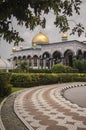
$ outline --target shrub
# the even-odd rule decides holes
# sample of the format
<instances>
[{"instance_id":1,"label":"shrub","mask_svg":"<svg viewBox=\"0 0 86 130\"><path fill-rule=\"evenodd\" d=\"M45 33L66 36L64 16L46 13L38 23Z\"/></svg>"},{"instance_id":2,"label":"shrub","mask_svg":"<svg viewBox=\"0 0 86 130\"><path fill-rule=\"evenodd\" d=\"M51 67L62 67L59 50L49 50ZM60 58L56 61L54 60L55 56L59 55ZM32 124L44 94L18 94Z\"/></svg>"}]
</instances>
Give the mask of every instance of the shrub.
<instances>
[{"instance_id":1,"label":"shrub","mask_svg":"<svg viewBox=\"0 0 86 130\"><path fill-rule=\"evenodd\" d=\"M73 66L74 68L79 70L79 72L84 73L86 73L86 60L82 59L78 59L74 58L73 61Z\"/></svg>"},{"instance_id":2,"label":"shrub","mask_svg":"<svg viewBox=\"0 0 86 130\"><path fill-rule=\"evenodd\" d=\"M31 76L29 74L21 73L14 73L16 74L12 74L10 79L10 83L15 87L28 87L31 83Z\"/></svg>"},{"instance_id":3,"label":"shrub","mask_svg":"<svg viewBox=\"0 0 86 130\"><path fill-rule=\"evenodd\" d=\"M51 69L52 72L55 73L64 73L65 71L64 65L60 64L55 64Z\"/></svg>"},{"instance_id":4,"label":"shrub","mask_svg":"<svg viewBox=\"0 0 86 130\"><path fill-rule=\"evenodd\" d=\"M11 84L15 87L27 87L36 86L49 84L60 83L69 82L84 81L86 82L86 74L74 74L70 73L56 74L51 73L49 74L44 73L42 74L43 73L37 74L27 74L23 73L17 74L19 73L15 73L11 75L11 81L10 79Z\"/></svg>"},{"instance_id":5,"label":"shrub","mask_svg":"<svg viewBox=\"0 0 86 130\"><path fill-rule=\"evenodd\" d=\"M57 80L56 74L43 74L45 73L41 74L29 74L25 73L27 74L21 73L15 73L13 74L12 75L10 81L11 84L15 87L26 87L37 86L47 84L57 83L58 79Z\"/></svg>"},{"instance_id":6,"label":"shrub","mask_svg":"<svg viewBox=\"0 0 86 130\"><path fill-rule=\"evenodd\" d=\"M51 69L37 69L29 68L29 73L51 73Z\"/></svg>"},{"instance_id":7,"label":"shrub","mask_svg":"<svg viewBox=\"0 0 86 130\"><path fill-rule=\"evenodd\" d=\"M69 66L64 66L65 72L66 73L74 73L78 72L78 69L73 68Z\"/></svg>"},{"instance_id":8,"label":"shrub","mask_svg":"<svg viewBox=\"0 0 86 130\"><path fill-rule=\"evenodd\" d=\"M63 65L61 64L57 64L55 65L51 68L51 71L54 73L75 73L79 71L76 69L71 68L73 67Z\"/></svg>"},{"instance_id":9,"label":"shrub","mask_svg":"<svg viewBox=\"0 0 86 130\"><path fill-rule=\"evenodd\" d=\"M10 75L10 73L0 72L0 96L3 97L1 96L6 96L10 94L11 92L11 85L9 85Z\"/></svg>"}]
</instances>

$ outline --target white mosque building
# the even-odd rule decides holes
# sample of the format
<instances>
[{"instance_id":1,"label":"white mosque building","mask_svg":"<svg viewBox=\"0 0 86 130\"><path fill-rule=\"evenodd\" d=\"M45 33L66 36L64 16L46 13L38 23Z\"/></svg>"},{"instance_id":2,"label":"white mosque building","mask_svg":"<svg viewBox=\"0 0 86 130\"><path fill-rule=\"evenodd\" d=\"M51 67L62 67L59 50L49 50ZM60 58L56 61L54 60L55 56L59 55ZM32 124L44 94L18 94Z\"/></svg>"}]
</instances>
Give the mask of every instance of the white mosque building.
<instances>
[{"instance_id":1,"label":"white mosque building","mask_svg":"<svg viewBox=\"0 0 86 130\"><path fill-rule=\"evenodd\" d=\"M41 32L39 32L34 38L33 36L32 42L32 46L33 47L24 49L22 45L20 48L20 50L16 50L15 46L13 49L13 67L15 67L22 62L25 61L27 62L29 67L34 68L50 68L55 64L56 64L60 63L65 65L72 66L72 60L74 57L82 59L86 59L86 44L85 42L81 42L76 40L68 41L68 37L67 34L63 34L62 37L62 42L60 42L50 43L49 39L46 35Z\"/></svg>"}]
</instances>

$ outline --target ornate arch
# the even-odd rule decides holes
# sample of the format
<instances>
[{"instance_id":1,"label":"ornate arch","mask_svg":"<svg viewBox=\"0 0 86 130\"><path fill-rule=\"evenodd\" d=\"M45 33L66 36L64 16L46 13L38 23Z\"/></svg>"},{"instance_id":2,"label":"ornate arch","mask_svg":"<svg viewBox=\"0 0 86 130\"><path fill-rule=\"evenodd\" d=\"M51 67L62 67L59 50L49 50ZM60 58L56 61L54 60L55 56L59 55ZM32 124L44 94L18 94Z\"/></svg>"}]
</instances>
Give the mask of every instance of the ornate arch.
<instances>
[{"instance_id":1,"label":"ornate arch","mask_svg":"<svg viewBox=\"0 0 86 130\"><path fill-rule=\"evenodd\" d=\"M50 53L46 51L46 53L45 51L42 55L42 58L45 59L50 58Z\"/></svg>"},{"instance_id":2,"label":"ornate arch","mask_svg":"<svg viewBox=\"0 0 86 130\"><path fill-rule=\"evenodd\" d=\"M61 56L62 56L61 52L56 50L56 51L53 52L52 57L54 61L55 65L56 64L61 62Z\"/></svg>"},{"instance_id":3,"label":"ornate arch","mask_svg":"<svg viewBox=\"0 0 86 130\"><path fill-rule=\"evenodd\" d=\"M31 66L32 65L31 56L31 55L29 55L26 57L28 65Z\"/></svg>"},{"instance_id":4,"label":"ornate arch","mask_svg":"<svg viewBox=\"0 0 86 130\"><path fill-rule=\"evenodd\" d=\"M74 57L74 52L71 50L69 49L65 51L64 54L64 64L70 66L72 66L73 62L72 64L73 55Z\"/></svg>"},{"instance_id":5,"label":"ornate arch","mask_svg":"<svg viewBox=\"0 0 86 130\"><path fill-rule=\"evenodd\" d=\"M37 66L38 57L39 56L35 55L34 54L33 59L34 66Z\"/></svg>"},{"instance_id":6,"label":"ornate arch","mask_svg":"<svg viewBox=\"0 0 86 130\"><path fill-rule=\"evenodd\" d=\"M26 60L26 56L24 54L22 58L24 60Z\"/></svg>"},{"instance_id":7,"label":"ornate arch","mask_svg":"<svg viewBox=\"0 0 86 130\"><path fill-rule=\"evenodd\" d=\"M77 56L76 54L77 59L82 59L83 58L83 54L81 49L78 49L77 52Z\"/></svg>"},{"instance_id":8,"label":"ornate arch","mask_svg":"<svg viewBox=\"0 0 86 130\"><path fill-rule=\"evenodd\" d=\"M16 61L17 59L16 55L14 58L13 56L13 61Z\"/></svg>"}]
</instances>

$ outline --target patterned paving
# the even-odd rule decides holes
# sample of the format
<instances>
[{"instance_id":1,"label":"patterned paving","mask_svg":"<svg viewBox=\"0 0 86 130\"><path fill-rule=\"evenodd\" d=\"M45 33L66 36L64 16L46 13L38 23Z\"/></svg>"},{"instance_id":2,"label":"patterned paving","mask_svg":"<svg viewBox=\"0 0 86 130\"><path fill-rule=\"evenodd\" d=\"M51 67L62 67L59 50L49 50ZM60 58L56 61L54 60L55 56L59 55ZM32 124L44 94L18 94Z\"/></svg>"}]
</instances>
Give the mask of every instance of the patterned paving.
<instances>
[{"instance_id":1,"label":"patterned paving","mask_svg":"<svg viewBox=\"0 0 86 130\"><path fill-rule=\"evenodd\" d=\"M81 84L79 83L68 83L70 84L65 84L51 85L39 87L31 88L24 92L19 95L16 99L14 105L14 109L16 113L19 117L25 124L29 130L86 130L86 108L82 108L75 104L73 104L71 103L61 96L61 90L66 87L68 86L69 87L72 85Z\"/></svg>"}]
</instances>

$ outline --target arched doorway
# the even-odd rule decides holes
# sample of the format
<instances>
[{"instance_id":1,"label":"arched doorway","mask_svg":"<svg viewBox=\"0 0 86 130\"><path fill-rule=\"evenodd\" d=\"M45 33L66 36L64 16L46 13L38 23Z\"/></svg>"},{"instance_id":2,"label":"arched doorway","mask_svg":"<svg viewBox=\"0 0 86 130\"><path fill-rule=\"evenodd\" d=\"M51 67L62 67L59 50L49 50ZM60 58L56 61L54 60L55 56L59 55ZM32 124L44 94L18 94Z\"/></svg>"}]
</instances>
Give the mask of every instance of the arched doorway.
<instances>
[{"instance_id":1,"label":"arched doorway","mask_svg":"<svg viewBox=\"0 0 86 130\"><path fill-rule=\"evenodd\" d=\"M82 59L83 57L82 50L79 49L77 52L77 59Z\"/></svg>"},{"instance_id":2,"label":"arched doorway","mask_svg":"<svg viewBox=\"0 0 86 130\"><path fill-rule=\"evenodd\" d=\"M44 52L42 56L43 62L43 67L46 68L50 68L50 56L49 52Z\"/></svg>"},{"instance_id":3,"label":"arched doorway","mask_svg":"<svg viewBox=\"0 0 86 130\"><path fill-rule=\"evenodd\" d=\"M64 54L64 65L71 66L73 66L73 56L74 54L72 50L66 50Z\"/></svg>"},{"instance_id":4,"label":"arched doorway","mask_svg":"<svg viewBox=\"0 0 86 130\"><path fill-rule=\"evenodd\" d=\"M27 57L28 66L30 67L32 63L31 62L31 56L29 54Z\"/></svg>"},{"instance_id":5,"label":"arched doorway","mask_svg":"<svg viewBox=\"0 0 86 130\"><path fill-rule=\"evenodd\" d=\"M52 55L53 60L54 64L60 63L61 61L61 52L57 51L55 51Z\"/></svg>"},{"instance_id":6,"label":"arched doorway","mask_svg":"<svg viewBox=\"0 0 86 130\"><path fill-rule=\"evenodd\" d=\"M17 63L18 66L21 62L22 58L21 56L20 56L18 56Z\"/></svg>"},{"instance_id":7,"label":"arched doorway","mask_svg":"<svg viewBox=\"0 0 86 130\"><path fill-rule=\"evenodd\" d=\"M17 67L17 57L15 57L17 56L13 57L13 69L16 65Z\"/></svg>"},{"instance_id":8,"label":"arched doorway","mask_svg":"<svg viewBox=\"0 0 86 130\"><path fill-rule=\"evenodd\" d=\"M25 54L22 58L23 61L26 61L26 57Z\"/></svg>"}]
</instances>

